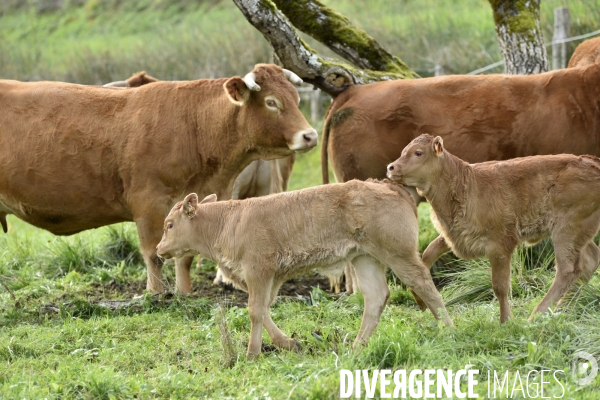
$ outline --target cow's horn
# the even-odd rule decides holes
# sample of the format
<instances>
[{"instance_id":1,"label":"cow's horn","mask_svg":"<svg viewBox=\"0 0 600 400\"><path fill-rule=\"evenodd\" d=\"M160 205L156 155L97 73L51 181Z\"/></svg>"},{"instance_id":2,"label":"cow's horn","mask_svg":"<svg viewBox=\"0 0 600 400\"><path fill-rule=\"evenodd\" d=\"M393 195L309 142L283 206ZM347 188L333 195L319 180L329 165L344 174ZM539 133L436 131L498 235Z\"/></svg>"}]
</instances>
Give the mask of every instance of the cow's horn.
<instances>
[{"instance_id":1,"label":"cow's horn","mask_svg":"<svg viewBox=\"0 0 600 400\"><path fill-rule=\"evenodd\" d=\"M283 69L284 74L287 79L292 83L297 86L299 86L303 84L303 80L297 75L291 71L286 69Z\"/></svg>"},{"instance_id":2,"label":"cow's horn","mask_svg":"<svg viewBox=\"0 0 600 400\"><path fill-rule=\"evenodd\" d=\"M117 81L109 83L102 85L105 87L128 87L130 86L128 82L126 81Z\"/></svg>"},{"instance_id":3,"label":"cow's horn","mask_svg":"<svg viewBox=\"0 0 600 400\"><path fill-rule=\"evenodd\" d=\"M261 87L255 82L255 75L253 72L249 72L251 73L246 74L243 80L246 85L250 90L255 91L260 91Z\"/></svg>"}]
</instances>

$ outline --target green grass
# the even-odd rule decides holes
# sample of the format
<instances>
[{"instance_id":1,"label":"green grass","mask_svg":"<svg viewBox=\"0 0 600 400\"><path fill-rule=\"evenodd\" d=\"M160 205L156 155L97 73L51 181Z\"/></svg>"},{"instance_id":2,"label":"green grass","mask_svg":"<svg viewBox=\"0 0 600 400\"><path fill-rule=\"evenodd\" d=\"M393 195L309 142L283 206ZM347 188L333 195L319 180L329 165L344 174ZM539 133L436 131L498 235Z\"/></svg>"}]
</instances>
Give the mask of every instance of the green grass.
<instances>
[{"instance_id":1,"label":"green grass","mask_svg":"<svg viewBox=\"0 0 600 400\"><path fill-rule=\"evenodd\" d=\"M0 398L278 398L337 398L339 394L339 369L379 369L472 368L480 370L478 393L487 394L487 371L525 375L528 371L546 369L566 371L562 380L568 398L599 398L600 380L580 388L571 381L571 357L577 350L584 350L600 358L600 284L597 277L564 305L530 324L525 321L553 279L552 255L543 249L533 262L526 249L518 251L513 259L512 320L500 326L498 305L492 295L489 266L484 262L457 262L445 288L441 291L457 329L451 330L436 323L429 312L420 313L406 289L391 283L391 296L375 334L367 347L355 354L350 347L359 327L362 310L362 295L334 297L316 288L308 298L279 300L272 310L273 318L283 331L295 337L302 346L301 352L267 351L255 362L245 360L245 347L249 338L249 318L245 307L227 305L226 322L232 346L225 354L218 324L222 320L216 302L197 297L145 296L130 306L112 311L99 301L123 299L123 292L102 290L113 285L137 283L139 289L144 281L144 268L138 257L134 225L126 224L89 231L67 238L58 238L9 217L10 231L1 237L0 280L11 289L0 289ZM164 267L169 287L173 289L173 267ZM550 395L561 396L561 387L549 385ZM429 208L421 205L420 212L426 216ZM263 333L264 344L271 344L267 334Z\"/></svg>"},{"instance_id":2,"label":"green grass","mask_svg":"<svg viewBox=\"0 0 600 400\"><path fill-rule=\"evenodd\" d=\"M271 50L265 40L247 21L231 1L209 1L141 0L133 2L110 0L90 0L66 1L59 9L45 8L46 12L40 12L44 5L55 4L56 0L41 0L34 2L20 2L1 0L0 5L0 76L5 79L32 80L58 80L87 84L98 84L124 79L139 70L144 70L161 79L191 79L241 74L251 69L255 63L270 61ZM364 1L330 0L324 3L344 14L374 37L388 50L401 58L422 76L431 76L436 64L442 65L447 73L465 73L492 63L501 59L494 29L491 8L486 0L463 0L456 2L442 2L434 0L413 0L401 1L372 0ZM553 9L566 5L570 8L572 36L597 30L600 23L600 0L548 0L541 2L541 22L545 41L551 41L553 26ZM333 53L308 38L309 44L327 56ZM577 42L569 45L569 53L576 47ZM30 4L17 8L14 4ZM502 72L502 67L490 72Z\"/></svg>"}]
</instances>

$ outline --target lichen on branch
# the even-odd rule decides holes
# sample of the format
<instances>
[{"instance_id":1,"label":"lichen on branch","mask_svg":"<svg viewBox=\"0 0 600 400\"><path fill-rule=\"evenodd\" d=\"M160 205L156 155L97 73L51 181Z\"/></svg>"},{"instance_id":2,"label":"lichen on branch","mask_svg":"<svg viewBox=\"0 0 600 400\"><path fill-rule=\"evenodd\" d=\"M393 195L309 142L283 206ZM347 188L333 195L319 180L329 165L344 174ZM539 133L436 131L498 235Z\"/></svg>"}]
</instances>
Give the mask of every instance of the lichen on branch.
<instances>
[{"instance_id":1,"label":"lichen on branch","mask_svg":"<svg viewBox=\"0 0 600 400\"><path fill-rule=\"evenodd\" d=\"M272 46L276 55L284 67L293 71L306 81L313 84L334 97L343 91L351 84L362 84L385 80L403 79L407 77L406 73L374 71L367 69L356 68L348 64L322 57L306 43L298 37L294 28L287 17L269 0L233 0L249 22L258 30Z\"/></svg>"},{"instance_id":2,"label":"lichen on branch","mask_svg":"<svg viewBox=\"0 0 600 400\"><path fill-rule=\"evenodd\" d=\"M316 0L272 0L275 4L286 16L296 28L309 35L352 63L359 68L403 74L407 79L417 76L405 63L382 48L377 41L361 29L356 26L347 18Z\"/></svg>"}]
</instances>

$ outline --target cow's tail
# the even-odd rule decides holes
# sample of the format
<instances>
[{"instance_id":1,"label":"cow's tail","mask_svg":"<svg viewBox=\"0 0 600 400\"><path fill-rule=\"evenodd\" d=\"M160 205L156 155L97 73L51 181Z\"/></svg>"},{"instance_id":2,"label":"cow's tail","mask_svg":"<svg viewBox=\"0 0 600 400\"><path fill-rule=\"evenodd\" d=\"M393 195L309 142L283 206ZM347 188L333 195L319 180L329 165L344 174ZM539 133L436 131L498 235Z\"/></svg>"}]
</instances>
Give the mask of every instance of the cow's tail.
<instances>
[{"instance_id":1,"label":"cow's tail","mask_svg":"<svg viewBox=\"0 0 600 400\"><path fill-rule=\"evenodd\" d=\"M327 117L325 121L323 133L322 138L321 158L322 178L323 184L328 184L329 182L328 154L328 141L330 128L331 118L330 119L331 113L328 113Z\"/></svg>"},{"instance_id":2,"label":"cow's tail","mask_svg":"<svg viewBox=\"0 0 600 400\"><path fill-rule=\"evenodd\" d=\"M0 213L0 223L2 226L2 230L3 228L4 233L7 233L7 227L6 214L2 213L1 215Z\"/></svg>"}]
</instances>

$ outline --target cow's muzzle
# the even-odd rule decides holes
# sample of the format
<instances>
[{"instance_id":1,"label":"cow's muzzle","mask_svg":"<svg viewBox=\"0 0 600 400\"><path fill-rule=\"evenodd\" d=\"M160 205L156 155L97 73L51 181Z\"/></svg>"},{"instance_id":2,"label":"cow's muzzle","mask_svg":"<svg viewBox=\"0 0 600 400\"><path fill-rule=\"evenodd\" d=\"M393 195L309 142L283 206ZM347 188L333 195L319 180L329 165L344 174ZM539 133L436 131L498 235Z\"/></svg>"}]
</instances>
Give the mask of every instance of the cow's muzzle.
<instances>
[{"instance_id":1,"label":"cow's muzzle","mask_svg":"<svg viewBox=\"0 0 600 400\"><path fill-rule=\"evenodd\" d=\"M297 132L294 136L292 142L287 146L292 150L296 152L304 152L309 150L315 147L318 143L318 135L316 131L312 128Z\"/></svg>"}]
</instances>

